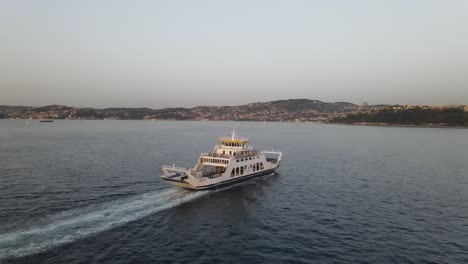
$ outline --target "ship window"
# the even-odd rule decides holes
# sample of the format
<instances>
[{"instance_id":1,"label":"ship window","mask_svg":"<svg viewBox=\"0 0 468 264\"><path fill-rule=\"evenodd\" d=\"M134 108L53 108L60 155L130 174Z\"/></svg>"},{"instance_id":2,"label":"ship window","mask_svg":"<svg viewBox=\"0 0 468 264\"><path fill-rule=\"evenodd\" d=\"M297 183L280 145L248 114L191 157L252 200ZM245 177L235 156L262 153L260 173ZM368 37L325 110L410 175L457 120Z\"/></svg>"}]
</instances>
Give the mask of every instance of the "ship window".
<instances>
[{"instance_id":1,"label":"ship window","mask_svg":"<svg viewBox=\"0 0 468 264\"><path fill-rule=\"evenodd\" d=\"M256 170L259 170L259 163L256 163Z\"/></svg>"},{"instance_id":2,"label":"ship window","mask_svg":"<svg viewBox=\"0 0 468 264\"><path fill-rule=\"evenodd\" d=\"M225 151L223 149L223 154L225 154Z\"/></svg>"},{"instance_id":3,"label":"ship window","mask_svg":"<svg viewBox=\"0 0 468 264\"><path fill-rule=\"evenodd\" d=\"M244 173L244 167L240 167L240 174L243 175Z\"/></svg>"},{"instance_id":4,"label":"ship window","mask_svg":"<svg viewBox=\"0 0 468 264\"><path fill-rule=\"evenodd\" d=\"M239 160L236 160L236 162L239 162Z\"/></svg>"},{"instance_id":5,"label":"ship window","mask_svg":"<svg viewBox=\"0 0 468 264\"><path fill-rule=\"evenodd\" d=\"M239 174L239 167L236 167L236 176L240 175Z\"/></svg>"},{"instance_id":6,"label":"ship window","mask_svg":"<svg viewBox=\"0 0 468 264\"><path fill-rule=\"evenodd\" d=\"M263 170L264 168L264 166L262 162L260 164L260 169Z\"/></svg>"},{"instance_id":7,"label":"ship window","mask_svg":"<svg viewBox=\"0 0 468 264\"><path fill-rule=\"evenodd\" d=\"M244 160L245 159L241 159L242 163Z\"/></svg>"},{"instance_id":8,"label":"ship window","mask_svg":"<svg viewBox=\"0 0 468 264\"><path fill-rule=\"evenodd\" d=\"M233 167L231 174L231 176L234 176L235 174L235 169Z\"/></svg>"}]
</instances>

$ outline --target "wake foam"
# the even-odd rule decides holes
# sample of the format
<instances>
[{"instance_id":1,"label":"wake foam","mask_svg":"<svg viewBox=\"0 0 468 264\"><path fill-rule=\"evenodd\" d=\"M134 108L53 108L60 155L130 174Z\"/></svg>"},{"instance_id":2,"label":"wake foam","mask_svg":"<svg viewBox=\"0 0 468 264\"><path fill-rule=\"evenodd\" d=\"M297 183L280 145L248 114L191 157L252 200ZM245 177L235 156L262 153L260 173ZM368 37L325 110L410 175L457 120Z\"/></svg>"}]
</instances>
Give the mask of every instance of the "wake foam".
<instances>
[{"instance_id":1,"label":"wake foam","mask_svg":"<svg viewBox=\"0 0 468 264\"><path fill-rule=\"evenodd\" d=\"M202 192L193 192L174 188L149 193L98 205L94 205L84 208L67 211L41 219L45 223L30 228L9 233L0 234L0 259L5 258L14 258L33 254L61 245L72 242L85 237L144 217L179 205L183 203L197 199L208 193L208 191Z\"/></svg>"}]
</instances>

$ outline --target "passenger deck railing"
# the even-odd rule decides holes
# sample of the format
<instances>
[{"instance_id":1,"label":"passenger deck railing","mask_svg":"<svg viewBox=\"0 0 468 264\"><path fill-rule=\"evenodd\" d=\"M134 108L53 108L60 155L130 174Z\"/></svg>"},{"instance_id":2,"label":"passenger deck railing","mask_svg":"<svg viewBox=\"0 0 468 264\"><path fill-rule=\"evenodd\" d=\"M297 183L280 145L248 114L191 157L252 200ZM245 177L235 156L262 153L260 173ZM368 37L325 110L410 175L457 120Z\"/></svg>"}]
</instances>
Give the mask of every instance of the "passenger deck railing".
<instances>
[{"instance_id":1,"label":"passenger deck railing","mask_svg":"<svg viewBox=\"0 0 468 264\"><path fill-rule=\"evenodd\" d=\"M261 152L256 150L246 150L248 151L243 151L240 153L236 153L233 157L237 159L242 158L254 156L261 154Z\"/></svg>"},{"instance_id":2,"label":"passenger deck railing","mask_svg":"<svg viewBox=\"0 0 468 264\"><path fill-rule=\"evenodd\" d=\"M204 156L206 157L202 157L201 160L202 163L214 164L223 166L227 166L227 163L228 165L230 159L228 158L217 158L210 156Z\"/></svg>"},{"instance_id":3,"label":"passenger deck railing","mask_svg":"<svg viewBox=\"0 0 468 264\"><path fill-rule=\"evenodd\" d=\"M228 159L230 158L230 155L228 154L222 154L214 152L209 152L211 153L202 153L201 156L202 157L221 158Z\"/></svg>"}]
</instances>

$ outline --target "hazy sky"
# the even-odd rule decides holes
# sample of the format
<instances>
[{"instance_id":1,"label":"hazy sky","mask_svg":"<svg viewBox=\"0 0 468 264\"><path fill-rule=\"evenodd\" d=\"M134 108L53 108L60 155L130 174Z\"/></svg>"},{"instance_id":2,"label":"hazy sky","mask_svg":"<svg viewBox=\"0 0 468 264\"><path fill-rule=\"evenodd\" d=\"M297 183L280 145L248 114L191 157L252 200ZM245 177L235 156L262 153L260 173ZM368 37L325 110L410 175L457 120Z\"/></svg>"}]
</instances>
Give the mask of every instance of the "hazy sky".
<instances>
[{"instance_id":1,"label":"hazy sky","mask_svg":"<svg viewBox=\"0 0 468 264\"><path fill-rule=\"evenodd\" d=\"M120 106L144 106L154 108L173 106L217 105L236 105L250 102L292 98L307 98L328 101L341 101L379 103L441 104L468 104L468 0L286 0L282 1L266 0L170 0L164 1L68 0L0 0L0 104L36 106L50 104L99 107Z\"/></svg>"}]
</instances>

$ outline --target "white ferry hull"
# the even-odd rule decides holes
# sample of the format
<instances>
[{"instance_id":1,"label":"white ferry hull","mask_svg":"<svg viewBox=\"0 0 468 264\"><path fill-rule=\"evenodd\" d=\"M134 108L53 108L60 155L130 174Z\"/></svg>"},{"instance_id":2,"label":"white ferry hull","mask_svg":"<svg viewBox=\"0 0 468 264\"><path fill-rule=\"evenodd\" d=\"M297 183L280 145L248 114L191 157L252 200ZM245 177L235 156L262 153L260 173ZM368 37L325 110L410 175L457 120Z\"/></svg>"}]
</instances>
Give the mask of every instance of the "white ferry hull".
<instances>
[{"instance_id":1,"label":"white ferry hull","mask_svg":"<svg viewBox=\"0 0 468 264\"><path fill-rule=\"evenodd\" d=\"M272 169L263 171L240 177L239 177L221 182L210 184L198 186L191 185L191 184L183 180L175 179L168 179L163 177L164 180L171 184L175 186L184 188L190 190L214 190L227 187L238 184L246 182L266 176L270 175L275 172L276 167L275 169Z\"/></svg>"}]
</instances>

